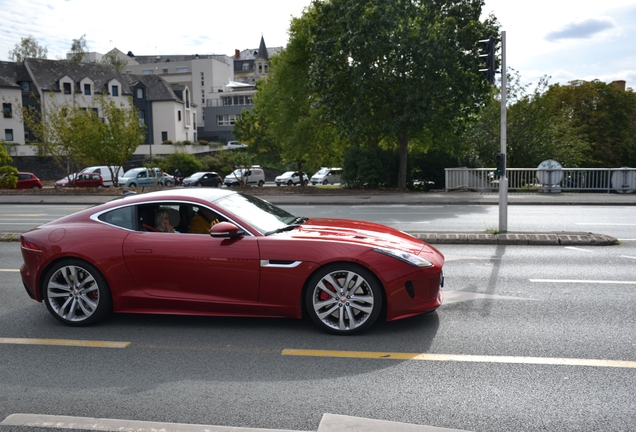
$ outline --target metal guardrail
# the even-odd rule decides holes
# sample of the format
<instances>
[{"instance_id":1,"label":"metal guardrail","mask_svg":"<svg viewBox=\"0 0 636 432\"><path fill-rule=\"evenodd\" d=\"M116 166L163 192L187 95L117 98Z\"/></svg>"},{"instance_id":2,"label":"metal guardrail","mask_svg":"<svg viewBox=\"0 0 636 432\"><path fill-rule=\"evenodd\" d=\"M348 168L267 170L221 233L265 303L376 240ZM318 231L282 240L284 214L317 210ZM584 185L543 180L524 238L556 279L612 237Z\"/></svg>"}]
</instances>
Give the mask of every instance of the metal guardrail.
<instances>
[{"instance_id":1,"label":"metal guardrail","mask_svg":"<svg viewBox=\"0 0 636 432\"><path fill-rule=\"evenodd\" d=\"M541 192L577 191L632 192L636 191L636 168L573 168L551 169L525 168L506 168L506 174L508 181L508 189L521 191L530 190ZM464 189L482 191L499 191L499 181L495 174L495 168L445 168L445 191Z\"/></svg>"}]
</instances>

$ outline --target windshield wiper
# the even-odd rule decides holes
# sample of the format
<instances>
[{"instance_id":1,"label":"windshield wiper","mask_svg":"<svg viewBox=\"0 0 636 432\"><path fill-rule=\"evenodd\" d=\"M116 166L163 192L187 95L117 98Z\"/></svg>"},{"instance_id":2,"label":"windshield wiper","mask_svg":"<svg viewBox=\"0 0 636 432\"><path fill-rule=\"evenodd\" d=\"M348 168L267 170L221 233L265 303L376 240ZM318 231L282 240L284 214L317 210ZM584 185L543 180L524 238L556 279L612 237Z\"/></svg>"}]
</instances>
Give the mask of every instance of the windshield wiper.
<instances>
[{"instance_id":1,"label":"windshield wiper","mask_svg":"<svg viewBox=\"0 0 636 432\"><path fill-rule=\"evenodd\" d=\"M283 227L270 231L267 232L263 235L268 236L274 234L292 230L300 226L309 219L306 217L296 217L291 223Z\"/></svg>"}]
</instances>

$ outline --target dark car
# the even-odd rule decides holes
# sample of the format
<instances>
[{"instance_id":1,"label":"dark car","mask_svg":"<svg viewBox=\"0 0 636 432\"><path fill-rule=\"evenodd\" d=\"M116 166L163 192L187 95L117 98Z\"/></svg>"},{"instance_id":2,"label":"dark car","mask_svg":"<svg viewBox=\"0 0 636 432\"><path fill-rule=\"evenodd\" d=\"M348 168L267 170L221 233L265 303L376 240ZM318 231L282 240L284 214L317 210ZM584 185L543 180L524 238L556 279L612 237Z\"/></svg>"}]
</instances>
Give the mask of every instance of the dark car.
<instances>
[{"instance_id":1,"label":"dark car","mask_svg":"<svg viewBox=\"0 0 636 432\"><path fill-rule=\"evenodd\" d=\"M18 179L16 189L38 189L42 188L42 184L39 178L32 173L26 172L18 172Z\"/></svg>"},{"instance_id":2,"label":"dark car","mask_svg":"<svg viewBox=\"0 0 636 432\"><path fill-rule=\"evenodd\" d=\"M223 179L218 173L214 172L197 172L188 177L183 180L183 186L201 186L220 187L223 183Z\"/></svg>"},{"instance_id":3,"label":"dark car","mask_svg":"<svg viewBox=\"0 0 636 432\"><path fill-rule=\"evenodd\" d=\"M354 334L369 328L378 318L391 321L435 311L443 301L443 255L433 247L410 235L389 227L369 222L330 218L298 217L252 195L216 188L171 188L162 191L129 195L49 222L21 235L21 249L24 262L20 271L28 295L37 301L44 302L52 315L64 324L78 326L94 323L112 312L131 313L300 318L306 314L321 328L334 334ZM217 222L204 234L189 234L189 226L206 211L214 214ZM176 232L161 232L167 218Z\"/></svg>"}]
</instances>

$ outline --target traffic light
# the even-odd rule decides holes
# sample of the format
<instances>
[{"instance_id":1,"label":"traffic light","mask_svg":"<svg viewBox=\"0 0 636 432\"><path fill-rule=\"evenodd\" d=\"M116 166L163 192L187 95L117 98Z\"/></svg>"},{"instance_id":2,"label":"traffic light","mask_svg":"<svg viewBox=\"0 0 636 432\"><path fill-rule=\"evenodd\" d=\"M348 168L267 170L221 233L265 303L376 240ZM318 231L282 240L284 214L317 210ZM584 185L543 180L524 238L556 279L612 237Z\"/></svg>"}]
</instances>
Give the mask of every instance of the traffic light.
<instances>
[{"instance_id":1,"label":"traffic light","mask_svg":"<svg viewBox=\"0 0 636 432\"><path fill-rule=\"evenodd\" d=\"M498 178L500 178L505 177L506 163L506 157L505 153L498 153L496 157L496 174Z\"/></svg>"},{"instance_id":2,"label":"traffic light","mask_svg":"<svg viewBox=\"0 0 636 432\"><path fill-rule=\"evenodd\" d=\"M492 85L494 85L495 81L496 66L495 62L495 58L496 44L497 40L492 35L488 39L480 40L478 41L480 53L479 56L481 62L484 67L478 71L485 74L488 82Z\"/></svg>"}]
</instances>

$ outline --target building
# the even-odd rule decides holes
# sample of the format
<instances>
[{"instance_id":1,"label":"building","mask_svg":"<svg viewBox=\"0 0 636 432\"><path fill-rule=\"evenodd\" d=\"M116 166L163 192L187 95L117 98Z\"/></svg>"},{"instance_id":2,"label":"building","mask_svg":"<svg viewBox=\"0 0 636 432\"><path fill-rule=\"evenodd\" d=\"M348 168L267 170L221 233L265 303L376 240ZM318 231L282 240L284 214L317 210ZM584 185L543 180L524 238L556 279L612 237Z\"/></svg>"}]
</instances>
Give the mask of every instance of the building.
<instances>
[{"instance_id":1,"label":"building","mask_svg":"<svg viewBox=\"0 0 636 432\"><path fill-rule=\"evenodd\" d=\"M32 82L23 64L7 62L0 62L0 99L2 103L2 115L0 115L0 141L6 144L10 153L15 155L18 146L25 144L25 138L24 127L18 114L23 106L23 96L26 92L27 97L32 86Z\"/></svg>"},{"instance_id":2,"label":"building","mask_svg":"<svg viewBox=\"0 0 636 432\"><path fill-rule=\"evenodd\" d=\"M233 132L236 119L243 110L250 110L254 107L252 97L256 92L256 83L261 79L266 78L269 70L269 57L281 51L282 47L268 49L262 36L258 49L236 50L233 61L234 67L234 80L229 82L215 92L208 94L204 110L204 130L207 136L211 136L213 140L225 143L234 139Z\"/></svg>"},{"instance_id":3,"label":"building","mask_svg":"<svg viewBox=\"0 0 636 432\"><path fill-rule=\"evenodd\" d=\"M192 103L202 106L205 105L208 94L215 92L233 79L233 63L231 57L224 55L171 55L137 56L128 51L128 59L125 69L125 74L142 75L158 75L167 82L189 88ZM199 140L213 141L211 136L207 135L203 127L205 119L203 110L198 110L195 124L200 125L197 134Z\"/></svg>"}]
</instances>

